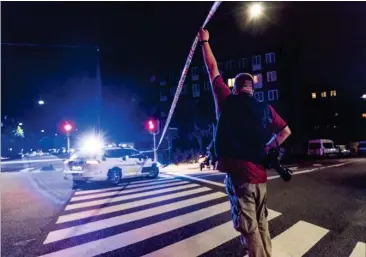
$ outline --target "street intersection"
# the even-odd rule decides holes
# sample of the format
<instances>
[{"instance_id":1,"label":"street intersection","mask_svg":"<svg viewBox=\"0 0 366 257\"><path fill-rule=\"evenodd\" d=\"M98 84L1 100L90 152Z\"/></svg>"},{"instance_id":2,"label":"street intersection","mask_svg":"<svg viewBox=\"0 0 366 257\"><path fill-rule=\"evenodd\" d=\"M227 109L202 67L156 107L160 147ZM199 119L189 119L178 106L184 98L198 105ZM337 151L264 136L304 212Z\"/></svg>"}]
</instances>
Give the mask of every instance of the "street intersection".
<instances>
[{"instance_id":1,"label":"street intersection","mask_svg":"<svg viewBox=\"0 0 366 257\"><path fill-rule=\"evenodd\" d=\"M34 217L33 224L28 224L35 228L39 222L38 232L23 238L21 233L13 235L11 240L6 240L15 223L7 222L13 219L21 220L26 215L21 212L9 214L9 207L16 200L14 192L21 189L7 187L8 191L2 194L2 244L4 256L171 256L193 257L198 256L243 256L244 252L240 245L239 235L232 226L228 202L223 182L226 174L208 170L200 171L197 165L190 165L169 166L163 169L159 178L154 180L136 179L124 181L118 187L107 187L103 185L88 185L75 191L70 183L62 180L62 176L57 172L24 173L12 174L5 179L10 183L22 183L22 190L28 190L29 205L33 200L38 202L38 208L46 208L49 214L39 218ZM285 182L270 170L268 175L270 179L268 183L269 205L269 221L273 245L273 257L297 256L314 257L326 256L349 257L365 257L366 214L364 190L366 186L366 161L362 159L350 159L348 160L332 160L293 166L297 168L291 181ZM32 208L28 206L28 213L36 212Z\"/></svg>"}]
</instances>

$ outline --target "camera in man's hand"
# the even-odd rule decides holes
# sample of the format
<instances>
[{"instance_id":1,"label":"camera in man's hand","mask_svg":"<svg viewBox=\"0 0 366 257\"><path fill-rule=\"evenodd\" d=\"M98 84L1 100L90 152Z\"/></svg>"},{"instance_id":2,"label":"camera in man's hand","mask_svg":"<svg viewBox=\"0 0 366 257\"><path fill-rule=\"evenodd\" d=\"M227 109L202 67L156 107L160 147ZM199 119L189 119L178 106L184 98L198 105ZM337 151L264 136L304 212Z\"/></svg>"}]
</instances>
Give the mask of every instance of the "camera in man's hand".
<instances>
[{"instance_id":1,"label":"camera in man's hand","mask_svg":"<svg viewBox=\"0 0 366 257\"><path fill-rule=\"evenodd\" d=\"M285 182L290 181L293 173L291 170L281 165L280 160L280 154L278 150L274 148L273 148L269 150L267 156L266 156L264 165L266 169L275 169L276 171Z\"/></svg>"}]
</instances>

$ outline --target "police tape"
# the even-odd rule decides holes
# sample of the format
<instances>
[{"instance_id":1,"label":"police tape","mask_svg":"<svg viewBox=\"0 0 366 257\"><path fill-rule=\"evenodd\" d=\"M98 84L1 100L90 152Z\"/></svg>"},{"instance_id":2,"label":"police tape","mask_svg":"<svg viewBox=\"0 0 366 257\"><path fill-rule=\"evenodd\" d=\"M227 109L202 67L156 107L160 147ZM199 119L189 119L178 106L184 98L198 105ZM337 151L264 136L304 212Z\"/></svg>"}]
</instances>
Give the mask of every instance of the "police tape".
<instances>
[{"instance_id":1,"label":"police tape","mask_svg":"<svg viewBox=\"0 0 366 257\"><path fill-rule=\"evenodd\" d=\"M163 130L157 147L155 148L157 149L159 148L163 140L168 127L172 117L182 89L191 62L199 39L199 33L197 33L191 48L182 72L173 101L170 110ZM216 1L213 5L203 24L201 28L205 28L207 24L211 19L220 5L221 3L220 1Z\"/></svg>"},{"instance_id":2,"label":"police tape","mask_svg":"<svg viewBox=\"0 0 366 257\"><path fill-rule=\"evenodd\" d=\"M155 151L153 150L148 150L144 151L140 151L140 153L152 153ZM171 147L167 147L169 148L161 149L158 151L162 152L167 151L170 149L171 149ZM156 150L157 152L158 150L158 149Z\"/></svg>"}]
</instances>

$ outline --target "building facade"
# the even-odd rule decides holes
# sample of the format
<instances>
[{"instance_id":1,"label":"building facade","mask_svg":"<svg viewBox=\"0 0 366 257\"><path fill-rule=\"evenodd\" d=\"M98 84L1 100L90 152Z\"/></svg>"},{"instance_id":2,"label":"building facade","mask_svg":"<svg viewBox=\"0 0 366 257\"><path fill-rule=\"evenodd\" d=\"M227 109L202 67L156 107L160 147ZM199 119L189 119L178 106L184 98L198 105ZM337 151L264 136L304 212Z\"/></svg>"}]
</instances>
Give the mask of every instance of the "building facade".
<instances>
[{"instance_id":1,"label":"building facade","mask_svg":"<svg viewBox=\"0 0 366 257\"><path fill-rule=\"evenodd\" d=\"M202 127L216 123L215 110L211 88L206 68L203 64L199 65L196 64L191 66L184 85L170 125L179 128L179 133L180 137L189 134L195 123ZM272 105L277 109L280 105L281 94L280 87L280 78L277 61L278 57L275 51L272 51L235 58L218 60L218 64L220 72L229 88L233 88L235 77L238 73L246 72L254 75L254 86L255 90L254 97L262 101L267 102ZM152 77L151 82L158 93L156 97L157 107L156 115L160 120L163 126L170 110L172 101L176 92L181 73L170 71L158 76Z\"/></svg>"},{"instance_id":2,"label":"building facade","mask_svg":"<svg viewBox=\"0 0 366 257\"><path fill-rule=\"evenodd\" d=\"M309 138L315 139L322 138L328 138L333 140L338 144L347 144L350 142L362 140L366 137L366 100L364 100L359 92L353 92L343 85L337 85L333 86L325 85L314 85L309 87L308 92L304 101L306 108L306 121L308 134Z\"/></svg>"}]
</instances>

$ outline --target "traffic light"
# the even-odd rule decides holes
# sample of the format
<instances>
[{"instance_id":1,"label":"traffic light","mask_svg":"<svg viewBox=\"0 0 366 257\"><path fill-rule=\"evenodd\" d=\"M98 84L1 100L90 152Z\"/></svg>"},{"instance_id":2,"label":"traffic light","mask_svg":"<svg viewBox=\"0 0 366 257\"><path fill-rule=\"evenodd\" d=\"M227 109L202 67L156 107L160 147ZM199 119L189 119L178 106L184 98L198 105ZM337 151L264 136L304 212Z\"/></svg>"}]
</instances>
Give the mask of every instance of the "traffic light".
<instances>
[{"instance_id":1,"label":"traffic light","mask_svg":"<svg viewBox=\"0 0 366 257\"><path fill-rule=\"evenodd\" d=\"M64 131L68 134L69 133L70 133L73 128L73 126L71 124L67 123L66 122L63 126Z\"/></svg>"},{"instance_id":2,"label":"traffic light","mask_svg":"<svg viewBox=\"0 0 366 257\"><path fill-rule=\"evenodd\" d=\"M160 128L159 124L160 125L158 120L150 119L149 121L148 119L147 125L147 129L150 133L155 134L159 134L160 132Z\"/></svg>"}]
</instances>

